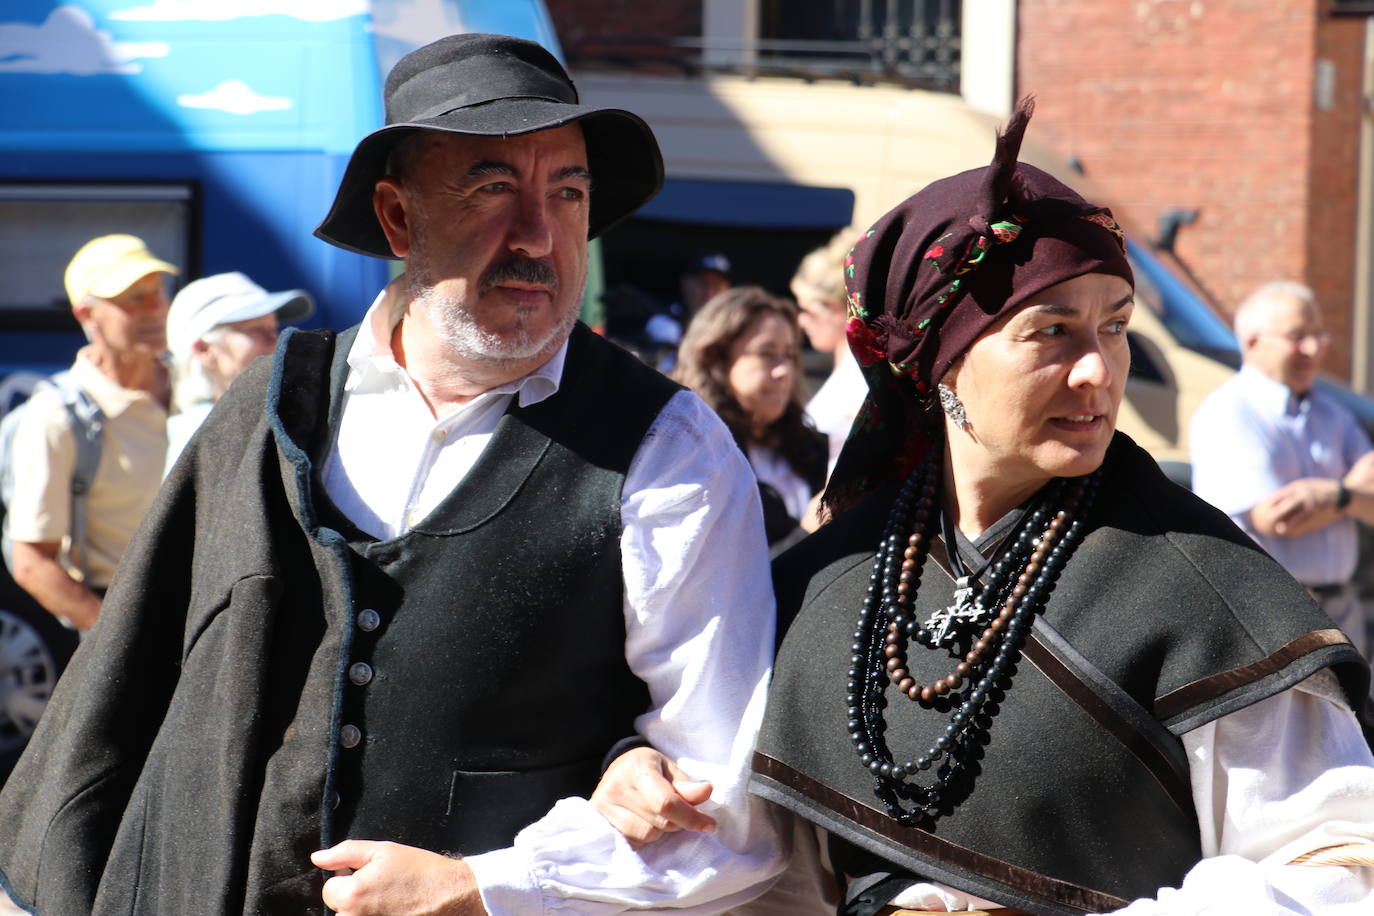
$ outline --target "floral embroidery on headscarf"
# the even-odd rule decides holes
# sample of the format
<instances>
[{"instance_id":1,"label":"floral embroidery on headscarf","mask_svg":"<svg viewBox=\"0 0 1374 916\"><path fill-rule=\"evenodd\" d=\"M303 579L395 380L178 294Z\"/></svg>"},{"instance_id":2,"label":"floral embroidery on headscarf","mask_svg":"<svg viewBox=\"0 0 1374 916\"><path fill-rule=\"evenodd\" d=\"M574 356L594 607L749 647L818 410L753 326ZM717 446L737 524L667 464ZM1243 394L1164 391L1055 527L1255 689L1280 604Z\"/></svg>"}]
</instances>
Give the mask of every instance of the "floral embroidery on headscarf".
<instances>
[{"instance_id":1,"label":"floral embroidery on headscarf","mask_svg":"<svg viewBox=\"0 0 1374 916\"><path fill-rule=\"evenodd\" d=\"M1099 212L1080 217L1101 227L1112 233L1120 243L1125 251L1125 237L1124 232L1110 214L1105 212Z\"/></svg>"},{"instance_id":2,"label":"floral embroidery on headscarf","mask_svg":"<svg viewBox=\"0 0 1374 916\"><path fill-rule=\"evenodd\" d=\"M966 274L980 266L994 245L1007 244L1015 241L1020 235L1023 229L1023 224L1013 218L989 224L992 235L977 235L971 240L964 256L959 263L954 266L953 272L957 277Z\"/></svg>"},{"instance_id":3,"label":"floral embroidery on headscarf","mask_svg":"<svg viewBox=\"0 0 1374 916\"><path fill-rule=\"evenodd\" d=\"M1013 220L1012 221L996 222L991 224L992 231L997 242L1004 244L1015 241L1020 234L1023 228L1022 224Z\"/></svg>"},{"instance_id":4,"label":"floral embroidery on headscarf","mask_svg":"<svg viewBox=\"0 0 1374 916\"><path fill-rule=\"evenodd\" d=\"M1132 281L1118 228L1107 210L1092 204L1042 170L1016 162L1033 105L1023 99L998 138L991 165L934 182L881 217L851 251L843 272L849 296L847 335L869 385L864 423L856 423L828 484L824 503L830 511L843 511L873 487L901 478L935 441L927 404L938 379L987 327L1033 291L1085 272L1105 272ZM1015 252L1042 238L1051 239L1042 250Z\"/></svg>"},{"instance_id":5,"label":"floral embroidery on headscarf","mask_svg":"<svg viewBox=\"0 0 1374 916\"><path fill-rule=\"evenodd\" d=\"M889 362L889 366L894 376L899 377L909 377L916 378L919 374L918 370L920 365L919 361L914 360L909 362L899 363ZM918 389L921 387L918 382Z\"/></svg>"},{"instance_id":6,"label":"floral embroidery on headscarf","mask_svg":"<svg viewBox=\"0 0 1374 916\"><path fill-rule=\"evenodd\" d=\"M862 291L854 291L849 294L847 298L847 315L851 318L858 318L866 320L869 318L869 312L863 307Z\"/></svg>"},{"instance_id":7,"label":"floral embroidery on headscarf","mask_svg":"<svg viewBox=\"0 0 1374 916\"><path fill-rule=\"evenodd\" d=\"M956 303L962 288L961 278L979 267L994 246L1012 243L1021 235L1024 227L1021 221L1011 217L987 225L988 234L979 234L970 239L960 257L945 266L939 260L947 253L942 241L952 237L954 233L947 233L939 238L924 254L922 260L939 270L954 275L950 284L936 299L936 303L944 310ZM930 324L928 319L920 327ZM912 363L901 364L910 367ZM895 363L893 371L898 371Z\"/></svg>"},{"instance_id":8,"label":"floral embroidery on headscarf","mask_svg":"<svg viewBox=\"0 0 1374 916\"><path fill-rule=\"evenodd\" d=\"M952 237L953 233L947 233L937 239L935 243L927 250L923 257L924 261L937 269L943 269L939 261L939 259L945 255L946 251L942 243L945 240Z\"/></svg>"},{"instance_id":9,"label":"floral embroidery on headscarf","mask_svg":"<svg viewBox=\"0 0 1374 916\"><path fill-rule=\"evenodd\" d=\"M882 427L881 415L871 400L865 399L860 408L850 430L877 429Z\"/></svg>"},{"instance_id":10,"label":"floral embroidery on headscarf","mask_svg":"<svg viewBox=\"0 0 1374 916\"><path fill-rule=\"evenodd\" d=\"M860 315L852 315L846 322L845 332L851 351L862 367L870 366L886 357L885 346L880 342L876 333Z\"/></svg>"}]
</instances>

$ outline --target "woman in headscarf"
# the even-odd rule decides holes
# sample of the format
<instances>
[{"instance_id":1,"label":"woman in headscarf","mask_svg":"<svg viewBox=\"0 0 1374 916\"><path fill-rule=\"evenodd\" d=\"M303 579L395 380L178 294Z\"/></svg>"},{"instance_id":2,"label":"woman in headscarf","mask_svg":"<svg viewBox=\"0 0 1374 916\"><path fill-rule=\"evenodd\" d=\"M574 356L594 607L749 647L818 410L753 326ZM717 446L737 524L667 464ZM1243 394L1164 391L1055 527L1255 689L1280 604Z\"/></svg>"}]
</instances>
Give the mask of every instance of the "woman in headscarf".
<instances>
[{"instance_id":1,"label":"woman in headscarf","mask_svg":"<svg viewBox=\"0 0 1374 916\"><path fill-rule=\"evenodd\" d=\"M1369 674L1361 658L1293 580L1220 514L1165 479L1153 460L1113 427L1130 363L1125 333L1132 306L1132 277L1112 215L1041 171L1015 161L1030 109L1023 104L1007 127L992 165L934 183L883 217L855 247L848 269L849 341L869 380L869 396L825 494L834 519L775 563L780 625L786 626L755 761L755 791L824 830L845 914L974 911L1070 915L1123 911L1130 914L1370 912L1374 901L1374 762L1361 727Z\"/></svg>"},{"instance_id":2,"label":"woman in headscarf","mask_svg":"<svg viewBox=\"0 0 1374 916\"><path fill-rule=\"evenodd\" d=\"M803 533L798 526L807 515L813 497L824 483L826 471L826 441L805 419L801 390L800 333L796 306L756 286L735 287L713 296L692 319L678 352L678 364L671 376L700 395L721 417L748 458L759 482L767 537L775 551L797 541Z\"/></svg>"}]
</instances>

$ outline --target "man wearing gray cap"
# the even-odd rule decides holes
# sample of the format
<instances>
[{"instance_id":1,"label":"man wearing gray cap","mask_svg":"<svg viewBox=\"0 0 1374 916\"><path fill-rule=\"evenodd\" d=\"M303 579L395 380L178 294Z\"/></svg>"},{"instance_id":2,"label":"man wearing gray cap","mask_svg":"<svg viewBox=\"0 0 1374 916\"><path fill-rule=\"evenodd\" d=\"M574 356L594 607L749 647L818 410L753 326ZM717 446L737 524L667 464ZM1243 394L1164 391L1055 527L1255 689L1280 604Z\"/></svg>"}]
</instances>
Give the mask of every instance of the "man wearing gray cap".
<instances>
[{"instance_id":1,"label":"man wearing gray cap","mask_svg":"<svg viewBox=\"0 0 1374 916\"><path fill-rule=\"evenodd\" d=\"M89 630L101 612L101 598L157 489L165 452L169 378L161 358L166 346L167 277L177 272L174 266L155 257L141 239L126 234L99 236L82 246L69 263L63 278L74 315L88 340L65 377L99 412L99 421L78 429L70 418L60 386L44 386L35 392L15 430L12 443L13 493L6 507L6 528L14 579L45 608L76 630ZM96 436L98 463L82 494L72 492L82 449L78 435Z\"/></svg>"},{"instance_id":2,"label":"man wearing gray cap","mask_svg":"<svg viewBox=\"0 0 1374 916\"><path fill-rule=\"evenodd\" d=\"M756 484L727 429L704 403L576 322L587 268L587 241L652 198L662 182L661 156L649 127L631 112L582 105L562 66L537 44L491 34L446 37L401 59L386 81L387 126L360 141L318 236L351 251L405 260L405 273L382 291L357 327L341 333L287 329L271 362L259 360L227 391L172 471L109 596L102 625L57 688L49 714L0 798L0 884L40 912L238 913L614 913L636 909L724 910L761 892L782 866L776 826L744 787L773 645L773 599ZM715 831L684 830L636 850L588 802L606 759L628 742L649 742L682 767L677 787L714 818Z\"/></svg>"},{"instance_id":3,"label":"man wearing gray cap","mask_svg":"<svg viewBox=\"0 0 1374 916\"><path fill-rule=\"evenodd\" d=\"M167 319L168 348L172 359L172 414L168 420L167 473L171 469L190 438L231 383L258 356L270 354L276 345L280 325L306 319L314 310L314 300L302 289L270 293L239 271L204 277L187 285L174 297Z\"/></svg>"}]
</instances>

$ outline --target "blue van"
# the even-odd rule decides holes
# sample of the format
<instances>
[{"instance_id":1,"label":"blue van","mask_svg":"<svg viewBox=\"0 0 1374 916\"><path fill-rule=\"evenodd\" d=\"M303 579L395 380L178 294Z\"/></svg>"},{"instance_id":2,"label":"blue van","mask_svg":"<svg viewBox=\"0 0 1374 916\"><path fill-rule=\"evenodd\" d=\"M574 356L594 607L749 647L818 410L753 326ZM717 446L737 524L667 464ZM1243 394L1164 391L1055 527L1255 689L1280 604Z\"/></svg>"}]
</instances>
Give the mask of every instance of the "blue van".
<instances>
[{"instance_id":1,"label":"blue van","mask_svg":"<svg viewBox=\"0 0 1374 916\"><path fill-rule=\"evenodd\" d=\"M381 92L384 75L403 54L444 34L465 31L502 32L536 40L561 56L547 10L539 0L80 0L5 0L0 12L0 285L0 378L19 372L47 374L67 366L83 342L61 283L66 263L85 240L120 231L141 236L158 256L182 268L173 288L202 276L239 269L269 289L306 288L319 304L311 325L343 328L355 323L390 276L389 263L346 252L313 238L312 230L327 211L356 140L382 124ZM50 651L48 638L58 624L0 571L0 781L7 773L37 721L63 661Z\"/></svg>"}]
</instances>

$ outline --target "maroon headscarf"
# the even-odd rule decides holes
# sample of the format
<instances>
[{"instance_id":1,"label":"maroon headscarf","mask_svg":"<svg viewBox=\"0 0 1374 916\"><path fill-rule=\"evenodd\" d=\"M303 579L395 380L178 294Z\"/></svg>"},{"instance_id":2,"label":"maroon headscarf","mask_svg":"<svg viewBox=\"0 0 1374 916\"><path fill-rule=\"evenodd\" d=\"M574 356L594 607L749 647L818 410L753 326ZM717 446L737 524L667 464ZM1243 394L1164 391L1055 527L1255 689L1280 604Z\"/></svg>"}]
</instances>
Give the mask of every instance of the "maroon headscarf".
<instances>
[{"instance_id":1,"label":"maroon headscarf","mask_svg":"<svg viewBox=\"0 0 1374 916\"><path fill-rule=\"evenodd\" d=\"M879 219L848 255L845 268L849 318L846 330L850 346L865 372L870 391L841 454L824 499L832 513L848 508L869 490L905 476L923 456L932 439L924 407L939 380L980 335L1030 297L1058 283L1093 272L1116 275L1135 285L1125 254L1124 235L1107 209L1089 203L1073 190L1038 168L1017 162L1021 141L1034 106L1030 100L1021 101L998 140L993 164L932 183Z\"/></svg>"}]
</instances>

